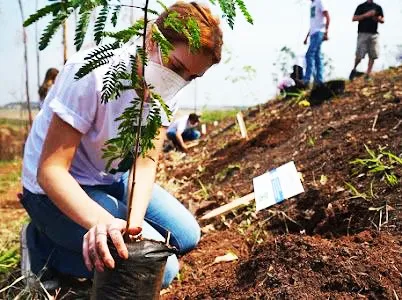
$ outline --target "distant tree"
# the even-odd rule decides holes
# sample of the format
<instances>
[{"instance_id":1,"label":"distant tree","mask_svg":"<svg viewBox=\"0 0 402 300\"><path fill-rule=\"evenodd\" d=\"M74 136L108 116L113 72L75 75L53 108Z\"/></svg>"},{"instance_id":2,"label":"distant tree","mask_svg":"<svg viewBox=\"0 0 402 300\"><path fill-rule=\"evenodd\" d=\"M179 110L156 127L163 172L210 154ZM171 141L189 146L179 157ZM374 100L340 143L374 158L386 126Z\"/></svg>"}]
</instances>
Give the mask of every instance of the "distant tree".
<instances>
[{"instance_id":1,"label":"distant tree","mask_svg":"<svg viewBox=\"0 0 402 300\"><path fill-rule=\"evenodd\" d=\"M27 36L27 35L26 31L24 25L22 28L23 41L24 49L24 53L25 73L25 91L27 104L28 114L29 123L29 127L31 127L32 123L32 117L30 101L29 90L29 78L28 57ZM18 0L19 7L22 20L23 23L25 18L24 16L22 1Z\"/></svg>"},{"instance_id":2,"label":"distant tree","mask_svg":"<svg viewBox=\"0 0 402 300\"><path fill-rule=\"evenodd\" d=\"M246 90L250 96L254 99L257 99L249 83L255 79L257 72L255 68L251 65L247 65L239 66L237 59L238 57L234 57L232 52L229 48L225 47L224 51L227 57L223 64L231 65L229 73L224 79L236 84L243 84L242 90Z\"/></svg>"}]
</instances>

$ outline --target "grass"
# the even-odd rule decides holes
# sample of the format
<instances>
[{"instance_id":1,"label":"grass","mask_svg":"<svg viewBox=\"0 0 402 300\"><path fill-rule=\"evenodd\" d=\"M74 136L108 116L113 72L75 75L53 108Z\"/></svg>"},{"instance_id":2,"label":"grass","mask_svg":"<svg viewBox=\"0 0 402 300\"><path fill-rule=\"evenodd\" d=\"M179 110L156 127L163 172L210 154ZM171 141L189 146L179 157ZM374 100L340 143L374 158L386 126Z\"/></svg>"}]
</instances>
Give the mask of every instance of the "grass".
<instances>
[{"instance_id":1,"label":"grass","mask_svg":"<svg viewBox=\"0 0 402 300\"><path fill-rule=\"evenodd\" d=\"M1 196L6 193L12 188L20 184L21 168L21 159L16 159L18 160L6 161L0 161L0 199L1 201Z\"/></svg>"},{"instance_id":2,"label":"grass","mask_svg":"<svg viewBox=\"0 0 402 300\"><path fill-rule=\"evenodd\" d=\"M17 129L21 127L25 127L28 121L19 119L14 119L0 118L0 126L5 126L13 128L13 129Z\"/></svg>"},{"instance_id":3,"label":"grass","mask_svg":"<svg viewBox=\"0 0 402 300\"><path fill-rule=\"evenodd\" d=\"M0 218L3 222L0 222L0 279L5 277L16 268L19 262L19 232L21 228L21 224L26 221L26 217L21 211L21 209L13 208L4 208L0 206ZM10 201L8 195L19 190L21 171L21 159L10 161L0 161L0 205L1 201Z\"/></svg>"},{"instance_id":4,"label":"grass","mask_svg":"<svg viewBox=\"0 0 402 300\"><path fill-rule=\"evenodd\" d=\"M378 152L369 148L367 145L364 145L367 152L369 156L368 158L357 158L349 163L357 167L354 172L355 175L362 171L372 175L378 175L386 180L389 185L394 186L398 184L399 180L395 173L394 174L394 169L402 166L402 158L395 154L389 151L386 151L384 147L379 147Z\"/></svg>"},{"instance_id":5,"label":"grass","mask_svg":"<svg viewBox=\"0 0 402 300\"><path fill-rule=\"evenodd\" d=\"M219 121L223 120L227 118L235 118L236 114L240 111L238 110L203 110L201 114L201 121L204 123L212 123L215 121Z\"/></svg>"}]
</instances>

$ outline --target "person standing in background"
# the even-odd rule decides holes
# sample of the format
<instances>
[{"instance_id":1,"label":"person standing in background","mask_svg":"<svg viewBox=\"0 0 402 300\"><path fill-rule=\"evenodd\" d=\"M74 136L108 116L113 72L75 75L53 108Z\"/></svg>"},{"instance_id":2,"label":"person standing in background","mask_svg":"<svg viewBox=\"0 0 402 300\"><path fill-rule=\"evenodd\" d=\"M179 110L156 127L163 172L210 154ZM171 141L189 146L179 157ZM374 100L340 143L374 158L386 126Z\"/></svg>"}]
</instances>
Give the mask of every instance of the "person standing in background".
<instances>
[{"instance_id":1,"label":"person standing in background","mask_svg":"<svg viewBox=\"0 0 402 300\"><path fill-rule=\"evenodd\" d=\"M324 0L311 0L310 19L310 29L305 39L304 44L307 44L308 40L308 37L310 37L310 44L308 50L306 54L306 72L304 78L304 83L307 87L309 85L311 76L313 74L314 78L314 82L317 86L323 83L323 60L321 52L321 46L323 41L328 40L328 33L330 22L330 18L329 13L326 7ZM315 72L313 73L313 67L315 68Z\"/></svg>"},{"instance_id":2,"label":"person standing in background","mask_svg":"<svg viewBox=\"0 0 402 300\"><path fill-rule=\"evenodd\" d=\"M350 74L349 79L352 80L357 76L356 68L367 53L369 56L369 61L366 75L366 79L369 79L372 71L375 60L378 58L379 54L378 27L378 23L384 23L384 17L382 7L370 0L367 1L359 5L356 10L352 20L354 22L359 21L358 30L358 36L355 63L354 67Z\"/></svg>"},{"instance_id":3,"label":"person standing in background","mask_svg":"<svg viewBox=\"0 0 402 300\"><path fill-rule=\"evenodd\" d=\"M46 73L45 78L43 82L38 91L39 95L39 103L41 109L48 92L55 82L57 76L59 72L58 69L54 68L49 68Z\"/></svg>"}]
</instances>

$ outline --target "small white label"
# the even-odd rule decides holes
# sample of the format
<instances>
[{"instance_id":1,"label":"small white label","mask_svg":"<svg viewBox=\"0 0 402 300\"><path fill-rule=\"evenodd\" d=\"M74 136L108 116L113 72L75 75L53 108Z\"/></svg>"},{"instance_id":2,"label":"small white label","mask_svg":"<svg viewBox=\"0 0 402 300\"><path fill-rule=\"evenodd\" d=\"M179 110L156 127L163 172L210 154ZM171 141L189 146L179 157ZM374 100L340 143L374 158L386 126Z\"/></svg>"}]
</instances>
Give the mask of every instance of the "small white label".
<instances>
[{"instance_id":1,"label":"small white label","mask_svg":"<svg viewBox=\"0 0 402 300\"><path fill-rule=\"evenodd\" d=\"M256 202L256 210L258 211L266 208L287 199L304 192L304 189L295 165L293 161L292 161L253 179L254 190Z\"/></svg>"}]
</instances>

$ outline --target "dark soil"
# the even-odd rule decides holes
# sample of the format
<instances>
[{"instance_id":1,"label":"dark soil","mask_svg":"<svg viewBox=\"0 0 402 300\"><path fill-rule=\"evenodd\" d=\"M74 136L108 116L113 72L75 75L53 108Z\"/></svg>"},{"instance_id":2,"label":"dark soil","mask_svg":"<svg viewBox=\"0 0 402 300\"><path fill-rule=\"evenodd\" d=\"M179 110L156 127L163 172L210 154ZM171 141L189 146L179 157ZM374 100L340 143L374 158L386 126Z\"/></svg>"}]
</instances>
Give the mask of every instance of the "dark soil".
<instances>
[{"instance_id":1,"label":"dark soil","mask_svg":"<svg viewBox=\"0 0 402 300\"><path fill-rule=\"evenodd\" d=\"M372 83L359 79L347 85L346 94L314 108L305 108L283 101L276 100L244 112L249 138L243 141L234 120L226 120L217 128L209 127L210 133L187 156L180 160L172 154L165 154L160 167L159 180L198 216L233 199L252 192L252 178L292 160L303 175L305 193L256 214L251 207L240 209L202 224L204 233L198 248L184 257L181 275L168 293L162 296L166 299L351 299L359 298L376 299L396 299L402 296L402 165L393 164L398 184L392 186L386 182L383 172L374 176L364 169L358 170L350 163L353 159L369 157L364 145L378 153L380 146L401 157L402 153L402 68L395 68L376 74ZM233 262L213 264L215 257L223 255L230 250L240 258ZM365 197L358 197L348 189L346 183L352 184Z\"/></svg>"},{"instance_id":2,"label":"dark soil","mask_svg":"<svg viewBox=\"0 0 402 300\"><path fill-rule=\"evenodd\" d=\"M197 248L181 259L182 266L179 277L168 290L163 291L162 299L402 299L402 165L394 163L392 171L398 182L392 186L387 182L383 173L371 174L364 169L357 170L350 162L355 159L369 157L364 145L377 153L380 146L402 158L402 67L375 74L373 82L366 82L361 78L347 85L346 94L316 107L305 108L291 102L276 100L244 111L249 140L241 139L238 127L232 119L223 120L218 127L208 126L208 135L184 157L175 152L164 154L159 166L158 181L169 190L198 217L212 209L252 192L252 179L293 159L302 176L305 193L257 213L252 205L234 210L223 216L201 222L203 235ZM224 255L233 252L238 258L228 262L214 263L216 257ZM346 183L351 184L360 194L351 192ZM73 299L78 299L78 295L69 293Z\"/></svg>"}]
</instances>

